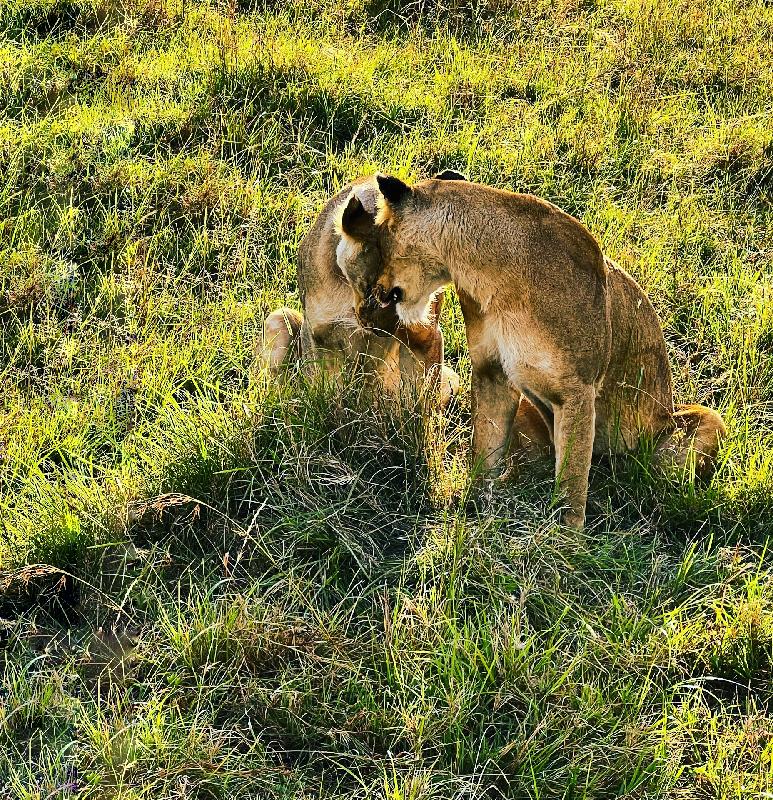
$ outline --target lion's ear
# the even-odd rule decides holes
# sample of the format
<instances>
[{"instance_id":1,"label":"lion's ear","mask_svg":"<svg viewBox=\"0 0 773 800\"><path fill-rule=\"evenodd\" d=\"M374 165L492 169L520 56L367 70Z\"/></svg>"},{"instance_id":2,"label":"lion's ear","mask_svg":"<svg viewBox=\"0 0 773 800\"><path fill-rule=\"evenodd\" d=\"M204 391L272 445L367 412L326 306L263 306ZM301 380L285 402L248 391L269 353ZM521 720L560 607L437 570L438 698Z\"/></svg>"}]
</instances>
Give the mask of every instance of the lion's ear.
<instances>
[{"instance_id":1,"label":"lion's ear","mask_svg":"<svg viewBox=\"0 0 773 800\"><path fill-rule=\"evenodd\" d=\"M468 178L463 174L459 172L454 170L446 169L439 173L434 176L435 179L440 180L445 180L468 181Z\"/></svg>"},{"instance_id":2,"label":"lion's ear","mask_svg":"<svg viewBox=\"0 0 773 800\"><path fill-rule=\"evenodd\" d=\"M375 223L375 215L367 211L358 197L353 192L347 202L341 215L339 227L341 232L354 239L361 240L365 238L373 227Z\"/></svg>"},{"instance_id":3,"label":"lion's ear","mask_svg":"<svg viewBox=\"0 0 773 800\"><path fill-rule=\"evenodd\" d=\"M380 192L388 203L393 206L399 206L412 192L411 188L402 181L396 177L377 174L376 179Z\"/></svg>"}]
</instances>

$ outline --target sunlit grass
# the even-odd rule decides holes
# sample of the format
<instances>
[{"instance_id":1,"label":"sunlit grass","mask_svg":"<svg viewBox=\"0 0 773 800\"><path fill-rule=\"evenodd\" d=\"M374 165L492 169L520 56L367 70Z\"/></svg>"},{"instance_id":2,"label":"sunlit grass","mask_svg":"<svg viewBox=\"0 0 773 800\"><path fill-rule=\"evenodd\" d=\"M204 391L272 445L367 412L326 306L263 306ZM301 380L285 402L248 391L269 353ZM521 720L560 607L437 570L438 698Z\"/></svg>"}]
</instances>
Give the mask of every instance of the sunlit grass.
<instances>
[{"instance_id":1,"label":"sunlit grass","mask_svg":"<svg viewBox=\"0 0 773 800\"><path fill-rule=\"evenodd\" d=\"M773 93L773 13L766 2L416 2L206 3L158 0L9 0L0 6L0 589L0 796L45 798L438 797L764 797L772 792L773 569L768 551L773 507ZM537 472L479 498L468 491L469 367L460 309L452 297L445 310L446 351L467 387L447 415L423 420L413 397L403 407L365 396L355 376L342 388L306 383L298 374L274 383L255 365L263 317L279 304L299 305L295 274L296 246L326 198L353 176L379 169L417 180L449 166L477 180L544 196L579 217L650 294L664 324L678 400L719 408L731 432L711 483L654 475L645 457L600 462L592 472L588 529L577 535L558 528L549 475Z\"/></svg>"}]
</instances>

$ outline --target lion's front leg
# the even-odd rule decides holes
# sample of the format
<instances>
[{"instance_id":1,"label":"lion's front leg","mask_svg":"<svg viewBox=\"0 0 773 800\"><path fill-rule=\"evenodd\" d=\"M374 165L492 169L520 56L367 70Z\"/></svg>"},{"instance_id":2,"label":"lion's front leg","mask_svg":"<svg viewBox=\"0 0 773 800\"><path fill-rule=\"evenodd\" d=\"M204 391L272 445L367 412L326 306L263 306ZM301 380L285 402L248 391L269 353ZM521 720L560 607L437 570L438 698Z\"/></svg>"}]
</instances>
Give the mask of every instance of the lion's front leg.
<instances>
[{"instance_id":1,"label":"lion's front leg","mask_svg":"<svg viewBox=\"0 0 773 800\"><path fill-rule=\"evenodd\" d=\"M436 407L439 400L441 408L445 407L453 395L458 392L459 379L455 372L443 364L443 352L444 346L442 333L439 327L433 326L419 331L409 328L399 332L401 341L400 354L400 372L404 385L419 389L431 407Z\"/></svg>"},{"instance_id":2,"label":"lion's front leg","mask_svg":"<svg viewBox=\"0 0 773 800\"><path fill-rule=\"evenodd\" d=\"M554 435L556 462L556 478L560 491L567 501L568 508L561 519L565 525L580 529L584 526L589 476L595 433L595 407L596 391L594 387L585 385L577 387L567 393L560 405L554 406Z\"/></svg>"},{"instance_id":3,"label":"lion's front leg","mask_svg":"<svg viewBox=\"0 0 773 800\"><path fill-rule=\"evenodd\" d=\"M552 415L547 415L546 410L542 412L526 396L522 396L518 408L513 429L510 454L514 462L518 464L534 462L550 456L552 446L553 424Z\"/></svg>"},{"instance_id":4,"label":"lion's front leg","mask_svg":"<svg viewBox=\"0 0 773 800\"><path fill-rule=\"evenodd\" d=\"M520 399L520 393L512 387L503 370L494 344L490 341L483 312L477 303L460 290L458 294L464 318L472 367L472 394L471 398L473 434L472 439L472 463L486 472L490 472L503 464L508 453L514 421Z\"/></svg>"},{"instance_id":5,"label":"lion's front leg","mask_svg":"<svg viewBox=\"0 0 773 800\"><path fill-rule=\"evenodd\" d=\"M477 365L473 360L472 391L472 424L473 428L472 447L474 464L480 467L487 473L495 470L504 464L509 450L515 417L518 407L520 396L510 385L499 364L492 362Z\"/></svg>"},{"instance_id":6,"label":"lion's front leg","mask_svg":"<svg viewBox=\"0 0 773 800\"><path fill-rule=\"evenodd\" d=\"M370 334L369 340L362 354L363 364L366 373L373 376L377 376L380 386L387 395L394 397L399 397L401 388L401 346L399 341L392 337L378 337Z\"/></svg>"},{"instance_id":7,"label":"lion's front leg","mask_svg":"<svg viewBox=\"0 0 773 800\"><path fill-rule=\"evenodd\" d=\"M444 339L439 324L439 319L445 294L441 291L435 294L431 307L430 324L405 326L398 329L397 335L403 345L400 354L400 370L404 383L421 389L423 395L431 407L436 407L439 401L441 409L445 407L453 396L459 392L459 376L451 369L444 365Z\"/></svg>"},{"instance_id":8,"label":"lion's front leg","mask_svg":"<svg viewBox=\"0 0 773 800\"><path fill-rule=\"evenodd\" d=\"M313 323L305 321L301 333L301 357L306 374L311 377L321 375L329 379L340 381L345 372L346 365L352 361L361 348L358 342L352 340L351 329L347 326L338 322Z\"/></svg>"}]
</instances>

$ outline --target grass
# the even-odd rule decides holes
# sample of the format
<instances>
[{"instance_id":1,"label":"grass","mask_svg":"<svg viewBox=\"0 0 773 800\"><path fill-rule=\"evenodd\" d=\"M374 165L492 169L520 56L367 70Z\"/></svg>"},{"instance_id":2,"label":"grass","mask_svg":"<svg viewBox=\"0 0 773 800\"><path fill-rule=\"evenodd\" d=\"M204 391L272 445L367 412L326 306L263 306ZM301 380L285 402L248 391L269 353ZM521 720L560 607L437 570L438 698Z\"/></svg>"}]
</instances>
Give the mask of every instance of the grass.
<instances>
[{"instance_id":1,"label":"grass","mask_svg":"<svg viewBox=\"0 0 773 800\"><path fill-rule=\"evenodd\" d=\"M773 165L773 12L767 0L546 0L399 4L381 0L209 4L168 0L6 0L0 7L0 618L0 795L4 798L440 798L766 798L773 790ZM416 410L361 396L358 387L272 382L255 365L263 316L282 303L296 306L296 245L326 198L350 178L379 168L415 180L448 166L474 179L544 196L579 217L648 291L663 321L679 401L699 401L720 409L731 431L713 482L652 475L645 460L619 459L593 467L588 530L576 535L559 529L548 477L536 475L480 498L468 492L469 389L448 415L422 421ZM444 318L448 356L469 387L469 366L458 304Z\"/></svg>"}]
</instances>

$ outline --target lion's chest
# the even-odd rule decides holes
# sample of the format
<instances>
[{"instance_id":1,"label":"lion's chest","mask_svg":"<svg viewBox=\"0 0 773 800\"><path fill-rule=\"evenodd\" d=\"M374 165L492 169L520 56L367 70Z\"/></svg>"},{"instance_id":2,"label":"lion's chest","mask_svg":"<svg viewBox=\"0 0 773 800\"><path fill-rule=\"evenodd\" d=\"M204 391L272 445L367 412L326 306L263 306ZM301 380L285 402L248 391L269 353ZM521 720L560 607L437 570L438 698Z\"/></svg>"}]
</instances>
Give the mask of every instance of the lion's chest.
<instances>
[{"instance_id":1,"label":"lion's chest","mask_svg":"<svg viewBox=\"0 0 773 800\"><path fill-rule=\"evenodd\" d=\"M505 374L512 385L521 390L529 385L534 375L553 375L556 371L556 355L552 351L549 341L540 332L538 327L527 313L514 314L498 318L487 325L479 346L491 360L498 360Z\"/></svg>"}]
</instances>

